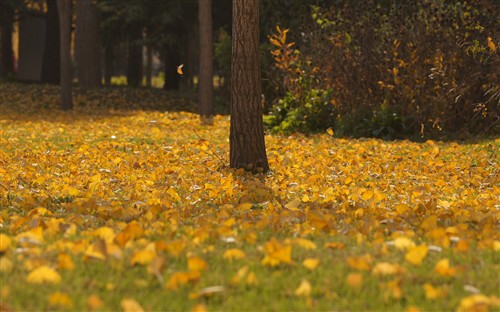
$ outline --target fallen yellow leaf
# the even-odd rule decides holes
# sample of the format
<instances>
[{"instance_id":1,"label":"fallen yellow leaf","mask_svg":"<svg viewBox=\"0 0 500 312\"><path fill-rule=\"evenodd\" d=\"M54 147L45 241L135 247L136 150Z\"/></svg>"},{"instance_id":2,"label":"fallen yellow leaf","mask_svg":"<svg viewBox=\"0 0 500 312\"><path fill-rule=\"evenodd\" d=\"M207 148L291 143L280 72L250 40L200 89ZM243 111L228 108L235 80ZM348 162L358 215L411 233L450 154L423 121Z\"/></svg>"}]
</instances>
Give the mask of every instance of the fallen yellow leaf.
<instances>
[{"instance_id":1,"label":"fallen yellow leaf","mask_svg":"<svg viewBox=\"0 0 500 312\"><path fill-rule=\"evenodd\" d=\"M142 250L137 252L136 252L133 256L131 260L131 265L138 265L136 264L143 265L147 265L151 263L156 256L156 253L150 250Z\"/></svg>"},{"instance_id":2,"label":"fallen yellow leaf","mask_svg":"<svg viewBox=\"0 0 500 312\"><path fill-rule=\"evenodd\" d=\"M3 253L7 251L7 249L9 249L11 245L11 241L12 241L10 237L5 234L1 233L0 234L0 253Z\"/></svg>"},{"instance_id":3,"label":"fallen yellow leaf","mask_svg":"<svg viewBox=\"0 0 500 312\"><path fill-rule=\"evenodd\" d=\"M52 293L49 297L49 305L55 307L60 307L66 309L71 309L73 306L73 302L71 298L70 298L68 294L60 292L54 292L56 293Z\"/></svg>"},{"instance_id":4,"label":"fallen yellow leaf","mask_svg":"<svg viewBox=\"0 0 500 312\"><path fill-rule=\"evenodd\" d=\"M296 296L301 296L306 297L310 296L311 291L312 289L311 285L307 280L303 279L300 284L299 286L294 292Z\"/></svg>"},{"instance_id":5,"label":"fallen yellow leaf","mask_svg":"<svg viewBox=\"0 0 500 312\"><path fill-rule=\"evenodd\" d=\"M136 300L132 299L124 299L121 301L121 305L123 312L144 312L144 310L141 306Z\"/></svg>"},{"instance_id":6,"label":"fallen yellow leaf","mask_svg":"<svg viewBox=\"0 0 500 312\"><path fill-rule=\"evenodd\" d=\"M225 251L223 255L223 258L231 261L237 259L242 259L246 256L244 252L239 249L229 249Z\"/></svg>"},{"instance_id":7,"label":"fallen yellow leaf","mask_svg":"<svg viewBox=\"0 0 500 312\"><path fill-rule=\"evenodd\" d=\"M35 284L41 284L46 283L59 284L61 281L61 277L59 273L51 268L47 266L42 266L32 271L27 277L27 279L28 283Z\"/></svg>"},{"instance_id":8,"label":"fallen yellow leaf","mask_svg":"<svg viewBox=\"0 0 500 312\"><path fill-rule=\"evenodd\" d=\"M420 265L426 256L428 252L428 248L424 245L420 245L412 248L406 253L405 257L406 261L407 261L414 265Z\"/></svg>"},{"instance_id":9,"label":"fallen yellow leaf","mask_svg":"<svg viewBox=\"0 0 500 312\"><path fill-rule=\"evenodd\" d=\"M310 270L314 270L315 269L319 266L320 262L320 260L315 258L306 258L302 263L302 265Z\"/></svg>"},{"instance_id":10,"label":"fallen yellow leaf","mask_svg":"<svg viewBox=\"0 0 500 312\"><path fill-rule=\"evenodd\" d=\"M348 285L354 288L358 288L361 287L363 282L363 278L362 274L358 273L351 273L346 277L346 281Z\"/></svg>"}]
</instances>

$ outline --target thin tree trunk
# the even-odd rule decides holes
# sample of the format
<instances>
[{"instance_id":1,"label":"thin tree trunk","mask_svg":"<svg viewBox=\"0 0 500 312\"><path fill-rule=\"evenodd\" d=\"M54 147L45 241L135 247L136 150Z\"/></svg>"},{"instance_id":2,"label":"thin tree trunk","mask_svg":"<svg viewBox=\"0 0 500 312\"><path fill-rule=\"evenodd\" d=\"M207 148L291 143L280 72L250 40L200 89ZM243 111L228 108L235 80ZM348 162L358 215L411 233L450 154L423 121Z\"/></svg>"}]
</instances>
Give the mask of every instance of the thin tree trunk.
<instances>
[{"instance_id":1,"label":"thin tree trunk","mask_svg":"<svg viewBox=\"0 0 500 312\"><path fill-rule=\"evenodd\" d=\"M200 45L200 63L199 86L199 107L200 119L202 124L213 124L214 107L213 98L213 53L212 8L212 0L199 0L199 23Z\"/></svg>"},{"instance_id":2,"label":"thin tree trunk","mask_svg":"<svg viewBox=\"0 0 500 312\"><path fill-rule=\"evenodd\" d=\"M164 90L179 90L180 82L180 77L177 72L177 66L179 66L179 59L177 51L173 48L167 48L166 51L164 60L165 72L165 79Z\"/></svg>"},{"instance_id":3,"label":"thin tree trunk","mask_svg":"<svg viewBox=\"0 0 500 312\"><path fill-rule=\"evenodd\" d=\"M269 166L266 153L262 115L260 74L259 61L259 0L233 0L233 34L232 38L231 95L230 149L230 168L244 168L253 172L265 172L269 170Z\"/></svg>"},{"instance_id":4,"label":"thin tree trunk","mask_svg":"<svg viewBox=\"0 0 500 312\"><path fill-rule=\"evenodd\" d=\"M140 26L135 25L131 28L130 35L128 45L128 54L127 77L127 84L130 86L137 87L141 85L142 81L142 65L143 67L142 46L141 42L142 36L142 30Z\"/></svg>"},{"instance_id":5,"label":"thin tree trunk","mask_svg":"<svg viewBox=\"0 0 500 312\"><path fill-rule=\"evenodd\" d=\"M46 33L43 60L41 82L58 85L60 84L60 41L59 22L59 18L56 0L46 0L47 5L46 24Z\"/></svg>"},{"instance_id":6,"label":"thin tree trunk","mask_svg":"<svg viewBox=\"0 0 500 312\"><path fill-rule=\"evenodd\" d=\"M108 43L105 48L104 65L105 66L104 71L105 71L104 76L105 85L110 87L111 83L111 78L113 74L114 51L114 47L112 44Z\"/></svg>"},{"instance_id":7,"label":"thin tree trunk","mask_svg":"<svg viewBox=\"0 0 500 312\"><path fill-rule=\"evenodd\" d=\"M64 0L57 0L59 14L60 30L60 48L61 62L60 66L61 74L61 108L64 110L72 110L72 89L71 82L72 84L71 65L71 35L72 13L72 2Z\"/></svg>"},{"instance_id":8,"label":"thin tree trunk","mask_svg":"<svg viewBox=\"0 0 500 312\"><path fill-rule=\"evenodd\" d=\"M75 47L75 55L77 66L78 80L81 87L85 89L93 88L97 88L101 86L101 50L99 34L99 21L97 7L91 0L78 0L76 3L76 16Z\"/></svg>"},{"instance_id":9,"label":"thin tree trunk","mask_svg":"<svg viewBox=\"0 0 500 312\"><path fill-rule=\"evenodd\" d=\"M13 37L13 20L12 22L13 15L13 11L8 4L4 4L3 9L0 15L1 19L0 23L1 31L1 52L0 77L6 77L10 75L14 74L14 66Z\"/></svg>"},{"instance_id":10,"label":"thin tree trunk","mask_svg":"<svg viewBox=\"0 0 500 312\"><path fill-rule=\"evenodd\" d=\"M147 87L151 87L152 85L152 71L153 53L153 49L151 45L148 45L147 48L146 70L146 85Z\"/></svg>"}]
</instances>

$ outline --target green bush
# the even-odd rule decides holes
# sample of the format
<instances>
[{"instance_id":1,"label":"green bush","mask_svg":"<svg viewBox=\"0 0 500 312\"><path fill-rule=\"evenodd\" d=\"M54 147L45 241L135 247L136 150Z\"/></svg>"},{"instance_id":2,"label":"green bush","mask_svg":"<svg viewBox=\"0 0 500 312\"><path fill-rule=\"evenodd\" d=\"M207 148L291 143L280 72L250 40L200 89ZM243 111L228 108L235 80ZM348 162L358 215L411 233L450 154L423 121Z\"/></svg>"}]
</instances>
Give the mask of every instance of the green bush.
<instances>
[{"instance_id":1,"label":"green bush","mask_svg":"<svg viewBox=\"0 0 500 312\"><path fill-rule=\"evenodd\" d=\"M492 0L481 0L475 2L443 0L402 1L388 0L355 0L351 1L332 1L329 8L313 6L310 21L300 29L289 31L297 45L289 42L286 30L279 30L269 38L274 47L275 67L269 76L280 89L280 100L274 100L269 125L277 131L321 131L332 127L338 135L371 136L388 138L417 137L439 138L461 134L499 135L500 130L500 59L498 44L498 7Z\"/></svg>"}]
</instances>

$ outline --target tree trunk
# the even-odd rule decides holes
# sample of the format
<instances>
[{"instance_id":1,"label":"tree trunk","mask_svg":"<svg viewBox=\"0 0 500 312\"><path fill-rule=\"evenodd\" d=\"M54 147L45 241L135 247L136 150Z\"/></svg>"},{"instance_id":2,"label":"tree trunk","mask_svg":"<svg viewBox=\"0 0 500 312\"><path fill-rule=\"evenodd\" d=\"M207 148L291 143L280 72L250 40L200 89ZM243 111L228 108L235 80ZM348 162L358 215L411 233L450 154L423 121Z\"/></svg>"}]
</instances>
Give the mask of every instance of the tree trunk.
<instances>
[{"instance_id":1,"label":"tree trunk","mask_svg":"<svg viewBox=\"0 0 500 312\"><path fill-rule=\"evenodd\" d=\"M99 21L97 7L91 0L78 0L76 3L76 20L75 43L75 55L77 66L78 80L81 87L85 89L93 88L97 88L101 86L101 50L99 34Z\"/></svg>"},{"instance_id":2,"label":"tree trunk","mask_svg":"<svg viewBox=\"0 0 500 312\"><path fill-rule=\"evenodd\" d=\"M42 69L41 81L44 83L59 85L60 83L60 43L59 22L59 18L56 0L46 0L47 5L46 24L46 33Z\"/></svg>"},{"instance_id":3,"label":"tree trunk","mask_svg":"<svg viewBox=\"0 0 500 312\"><path fill-rule=\"evenodd\" d=\"M71 35L72 13L72 2L64 0L57 0L59 14L60 30L60 50L61 62L60 66L61 74L60 72L61 82L61 108L64 110L72 110L72 89L71 82L72 84L71 65Z\"/></svg>"},{"instance_id":4,"label":"tree trunk","mask_svg":"<svg viewBox=\"0 0 500 312\"><path fill-rule=\"evenodd\" d=\"M152 85L152 73L153 53L153 49L151 45L148 45L146 55L147 53L146 66L146 85L147 87L151 87Z\"/></svg>"},{"instance_id":5,"label":"tree trunk","mask_svg":"<svg viewBox=\"0 0 500 312\"><path fill-rule=\"evenodd\" d=\"M104 53L105 53L104 60L104 79L106 87L111 85L111 78L113 74L114 53L114 48L113 44L109 43L107 43Z\"/></svg>"},{"instance_id":6,"label":"tree trunk","mask_svg":"<svg viewBox=\"0 0 500 312\"><path fill-rule=\"evenodd\" d=\"M231 73L232 77L231 84L231 111L230 134L230 168L244 168L253 172L265 172L269 170L265 144L262 115L260 74L259 61L259 0L233 0L233 17L232 56Z\"/></svg>"},{"instance_id":7,"label":"tree trunk","mask_svg":"<svg viewBox=\"0 0 500 312\"><path fill-rule=\"evenodd\" d=\"M0 15L1 19L0 23L1 31L1 52L0 77L6 77L14 74L14 65L13 38L13 17L14 13L9 4L2 4L2 11Z\"/></svg>"},{"instance_id":8,"label":"tree trunk","mask_svg":"<svg viewBox=\"0 0 500 312\"><path fill-rule=\"evenodd\" d=\"M142 40L142 28L138 25L133 25L129 34L128 51L127 79L127 84L130 86L137 87L141 85L142 81L142 68L143 64L142 49L141 38Z\"/></svg>"},{"instance_id":9,"label":"tree trunk","mask_svg":"<svg viewBox=\"0 0 500 312\"><path fill-rule=\"evenodd\" d=\"M199 84L199 88L198 92L199 96L199 110L201 123L211 125L213 124L214 107L213 98L213 47L212 14L212 0L198 0L199 4L199 24L200 46L200 63Z\"/></svg>"},{"instance_id":10,"label":"tree trunk","mask_svg":"<svg viewBox=\"0 0 500 312\"><path fill-rule=\"evenodd\" d=\"M167 48L166 50L164 62L165 70L165 79L164 90L179 90L180 82L180 77L177 71L177 66L179 66L179 57L177 51L173 48Z\"/></svg>"}]
</instances>

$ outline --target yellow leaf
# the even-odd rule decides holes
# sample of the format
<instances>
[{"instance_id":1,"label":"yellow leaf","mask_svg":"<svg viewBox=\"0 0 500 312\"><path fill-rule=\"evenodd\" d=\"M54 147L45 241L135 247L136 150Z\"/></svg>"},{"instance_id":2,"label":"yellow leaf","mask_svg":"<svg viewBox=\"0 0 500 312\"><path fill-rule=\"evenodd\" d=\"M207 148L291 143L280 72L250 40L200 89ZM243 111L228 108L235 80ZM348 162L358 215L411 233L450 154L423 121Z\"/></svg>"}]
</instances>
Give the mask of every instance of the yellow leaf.
<instances>
[{"instance_id":1,"label":"yellow leaf","mask_svg":"<svg viewBox=\"0 0 500 312\"><path fill-rule=\"evenodd\" d=\"M294 292L296 296L301 296L306 297L310 296L311 291L312 289L311 285L307 280L303 279L300 284L298 288Z\"/></svg>"},{"instance_id":2,"label":"yellow leaf","mask_svg":"<svg viewBox=\"0 0 500 312\"><path fill-rule=\"evenodd\" d=\"M6 252L6 250L10 248L11 244L11 238L5 234L1 233L0 234L0 253L2 253Z\"/></svg>"},{"instance_id":3,"label":"yellow leaf","mask_svg":"<svg viewBox=\"0 0 500 312\"><path fill-rule=\"evenodd\" d=\"M401 273L403 269L398 265L397 264L393 264L386 262L380 262L375 265L372 270L372 274L379 275L393 275L399 273Z\"/></svg>"},{"instance_id":4,"label":"yellow leaf","mask_svg":"<svg viewBox=\"0 0 500 312\"><path fill-rule=\"evenodd\" d=\"M307 259L303 260L302 265L310 270L314 270L315 269L319 266L320 260L315 258L305 258Z\"/></svg>"},{"instance_id":5,"label":"yellow leaf","mask_svg":"<svg viewBox=\"0 0 500 312\"><path fill-rule=\"evenodd\" d=\"M496 52L497 47L496 47L495 43L494 43L492 38L488 36L487 39L488 43L488 47L494 52Z\"/></svg>"},{"instance_id":6,"label":"yellow leaf","mask_svg":"<svg viewBox=\"0 0 500 312\"><path fill-rule=\"evenodd\" d=\"M169 279L165 284L165 288L169 289L170 290L177 290L182 286L188 283L189 282L193 282L199 279L200 275L199 271L192 271L188 272L177 272L173 273Z\"/></svg>"},{"instance_id":7,"label":"yellow leaf","mask_svg":"<svg viewBox=\"0 0 500 312\"><path fill-rule=\"evenodd\" d=\"M198 257L189 257L188 260L188 266L189 270L194 271L201 271L207 269L208 266L206 262L202 259Z\"/></svg>"},{"instance_id":8,"label":"yellow leaf","mask_svg":"<svg viewBox=\"0 0 500 312\"><path fill-rule=\"evenodd\" d=\"M43 243L44 241L43 229L40 225L28 231L20 233L16 235L15 239L20 242L26 242L32 244L36 244L38 245Z\"/></svg>"},{"instance_id":9,"label":"yellow leaf","mask_svg":"<svg viewBox=\"0 0 500 312\"><path fill-rule=\"evenodd\" d=\"M480 294L475 294L461 299L459 306L456 311L459 312L463 312L488 311L488 307L491 303L491 299L484 295Z\"/></svg>"},{"instance_id":10,"label":"yellow leaf","mask_svg":"<svg viewBox=\"0 0 500 312\"><path fill-rule=\"evenodd\" d=\"M197 304L193 307L192 312L206 312L208 311L205 305L200 303L198 304Z\"/></svg>"},{"instance_id":11,"label":"yellow leaf","mask_svg":"<svg viewBox=\"0 0 500 312\"><path fill-rule=\"evenodd\" d=\"M359 273L351 273L347 276L346 280L347 284L352 287L354 288L358 288L362 286L363 280L363 276Z\"/></svg>"},{"instance_id":12,"label":"yellow leaf","mask_svg":"<svg viewBox=\"0 0 500 312\"><path fill-rule=\"evenodd\" d=\"M121 305L123 312L144 312L144 310L141 306L136 300L132 299L124 299L121 301Z\"/></svg>"},{"instance_id":13,"label":"yellow leaf","mask_svg":"<svg viewBox=\"0 0 500 312\"><path fill-rule=\"evenodd\" d=\"M87 299L87 306L88 310L93 311L101 309L104 305L104 304L100 298L96 295L90 295Z\"/></svg>"},{"instance_id":14,"label":"yellow leaf","mask_svg":"<svg viewBox=\"0 0 500 312\"><path fill-rule=\"evenodd\" d=\"M333 132L332 128L328 128L326 132L327 132L328 135L333 136L334 134L334 130Z\"/></svg>"},{"instance_id":15,"label":"yellow leaf","mask_svg":"<svg viewBox=\"0 0 500 312\"><path fill-rule=\"evenodd\" d=\"M71 186L67 188L68 194L71 196L77 196L79 193L78 189L74 188L76 187L71 187Z\"/></svg>"},{"instance_id":16,"label":"yellow leaf","mask_svg":"<svg viewBox=\"0 0 500 312\"><path fill-rule=\"evenodd\" d=\"M407 205L403 204L399 204L395 206L395 209L399 215L401 215L408 211L409 209L409 207Z\"/></svg>"},{"instance_id":17,"label":"yellow leaf","mask_svg":"<svg viewBox=\"0 0 500 312\"><path fill-rule=\"evenodd\" d=\"M246 275L248 273L249 267L247 266L243 266L245 267L240 268L235 276L232 278L231 283L235 285L239 284Z\"/></svg>"},{"instance_id":18,"label":"yellow leaf","mask_svg":"<svg viewBox=\"0 0 500 312\"><path fill-rule=\"evenodd\" d=\"M373 190L366 190L366 191L362 193L361 198L366 201L367 201L372 198L374 194Z\"/></svg>"},{"instance_id":19,"label":"yellow leaf","mask_svg":"<svg viewBox=\"0 0 500 312\"><path fill-rule=\"evenodd\" d=\"M84 255L87 259L91 259L106 260L107 256L107 248L106 243L105 241L101 239L97 239L92 245L89 245L85 251Z\"/></svg>"},{"instance_id":20,"label":"yellow leaf","mask_svg":"<svg viewBox=\"0 0 500 312\"><path fill-rule=\"evenodd\" d=\"M182 76L183 75L183 71L182 69L184 65L185 64L179 64L181 65L177 66L177 73Z\"/></svg>"},{"instance_id":21,"label":"yellow leaf","mask_svg":"<svg viewBox=\"0 0 500 312\"><path fill-rule=\"evenodd\" d=\"M59 269L73 270L75 266L71 258L68 254L62 253L60 253L57 258L58 266Z\"/></svg>"},{"instance_id":22,"label":"yellow leaf","mask_svg":"<svg viewBox=\"0 0 500 312\"><path fill-rule=\"evenodd\" d=\"M128 239L137 239L142 237L143 235L144 237L144 230L142 226L138 223L134 221L134 222L129 223L123 230L123 233L125 233ZM117 243L119 246L121 245Z\"/></svg>"},{"instance_id":23,"label":"yellow leaf","mask_svg":"<svg viewBox=\"0 0 500 312\"><path fill-rule=\"evenodd\" d=\"M246 284L250 286L255 286L259 284L259 282L255 273L253 272L249 272L246 278Z\"/></svg>"},{"instance_id":24,"label":"yellow leaf","mask_svg":"<svg viewBox=\"0 0 500 312\"><path fill-rule=\"evenodd\" d=\"M165 258L156 256L151 262L148 267L147 269L148 273L149 273L158 277L159 276L161 276L165 262Z\"/></svg>"},{"instance_id":25,"label":"yellow leaf","mask_svg":"<svg viewBox=\"0 0 500 312\"><path fill-rule=\"evenodd\" d=\"M147 265L151 263L155 257L156 253L150 250L142 250L137 252L133 255L133 256L131 260L131 265L138 265L136 264L143 265Z\"/></svg>"},{"instance_id":26,"label":"yellow leaf","mask_svg":"<svg viewBox=\"0 0 500 312\"><path fill-rule=\"evenodd\" d=\"M437 216L435 215L433 215L428 217L422 222L421 227L423 230L428 231L435 229L437 226Z\"/></svg>"},{"instance_id":27,"label":"yellow leaf","mask_svg":"<svg viewBox=\"0 0 500 312\"><path fill-rule=\"evenodd\" d=\"M296 198L285 205L285 209L286 208L290 210L295 211L299 210L298 207L300 206L301 202L298 198Z\"/></svg>"},{"instance_id":28,"label":"yellow leaf","mask_svg":"<svg viewBox=\"0 0 500 312\"><path fill-rule=\"evenodd\" d=\"M114 231L112 228L104 226L97 229L93 232L94 235L106 241L106 242L110 242L114 239L115 235Z\"/></svg>"},{"instance_id":29,"label":"yellow leaf","mask_svg":"<svg viewBox=\"0 0 500 312\"><path fill-rule=\"evenodd\" d=\"M306 194L302 197L302 202L306 203L310 201L310 197Z\"/></svg>"},{"instance_id":30,"label":"yellow leaf","mask_svg":"<svg viewBox=\"0 0 500 312\"><path fill-rule=\"evenodd\" d=\"M306 250L314 250L317 248L316 244L309 240L302 238L296 238L292 240L294 244L299 246Z\"/></svg>"},{"instance_id":31,"label":"yellow leaf","mask_svg":"<svg viewBox=\"0 0 500 312\"><path fill-rule=\"evenodd\" d=\"M324 248L332 249L343 250L345 248L345 244L338 242L329 242L324 244Z\"/></svg>"},{"instance_id":32,"label":"yellow leaf","mask_svg":"<svg viewBox=\"0 0 500 312\"><path fill-rule=\"evenodd\" d=\"M348 257L347 260L347 264L352 268L358 270L370 270L371 266L371 260L372 262L371 255L369 254L365 254L365 255L357 257Z\"/></svg>"},{"instance_id":33,"label":"yellow leaf","mask_svg":"<svg viewBox=\"0 0 500 312\"><path fill-rule=\"evenodd\" d=\"M271 240L265 243L264 248L267 254L265 258L262 260L262 264L266 265L275 266L281 263L285 263L292 264L291 254L292 250L292 246L288 246L284 245L276 240L275 238L271 238Z\"/></svg>"},{"instance_id":34,"label":"yellow leaf","mask_svg":"<svg viewBox=\"0 0 500 312\"><path fill-rule=\"evenodd\" d=\"M71 298L65 293L59 292L55 292L50 295L49 300L49 305L51 306L60 307L66 309L71 309L73 306L73 302Z\"/></svg>"},{"instance_id":35,"label":"yellow leaf","mask_svg":"<svg viewBox=\"0 0 500 312\"><path fill-rule=\"evenodd\" d=\"M244 252L238 249L228 249L230 250L226 250L223 256L224 259L231 260L231 261L235 259L242 259L246 256Z\"/></svg>"},{"instance_id":36,"label":"yellow leaf","mask_svg":"<svg viewBox=\"0 0 500 312\"><path fill-rule=\"evenodd\" d=\"M457 271L456 268L451 268L450 266L449 259L443 259L439 261L438 262L435 267L434 271L440 275L443 276L451 277L455 275L456 275Z\"/></svg>"},{"instance_id":37,"label":"yellow leaf","mask_svg":"<svg viewBox=\"0 0 500 312\"><path fill-rule=\"evenodd\" d=\"M425 293L426 298L430 300L432 300L445 297L447 294L447 293L444 289L438 288L433 287L431 284L427 283L423 285L423 286Z\"/></svg>"},{"instance_id":38,"label":"yellow leaf","mask_svg":"<svg viewBox=\"0 0 500 312\"><path fill-rule=\"evenodd\" d=\"M415 243L410 239L406 237L399 237L394 240L394 245L397 249L402 250L407 250L411 248L415 247Z\"/></svg>"},{"instance_id":39,"label":"yellow leaf","mask_svg":"<svg viewBox=\"0 0 500 312\"><path fill-rule=\"evenodd\" d=\"M0 272L7 273L8 273L12 270L13 266L11 260L4 256L3 256L1 257L0 258Z\"/></svg>"},{"instance_id":40,"label":"yellow leaf","mask_svg":"<svg viewBox=\"0 0 500 312\"><path fill-rule=\"evenodd\" d=\"M179 195L178 194L175 189L171 188L170 187L167 191L167 195L168 194L176 201L181 201L181 199Z\"/></svg>"},{"instance_id":41,"label":"yellow leaf","mask_svg":"<svg viewBox=\"0 0 500 312\"><path fill-rule=\"evenodd\" d=\"M414 265L420 265L426 256L428 252L428 249L426 245L421 245L409 249L405 256L406 261L407 261Z\"/></svg>"},{"instance_id":42,"label":"yellow leaf","mask_svg":"<svg viewBox=\"0 0 500 312\"><path fill-rule=\"evenodd\" d=\"M51 268L47 266L42 266L32 271L27 277L27 282L33 284L41 284L46 283L59 284L61 281L61 277L59 273Z\"/></svg>"}]
</instances>

